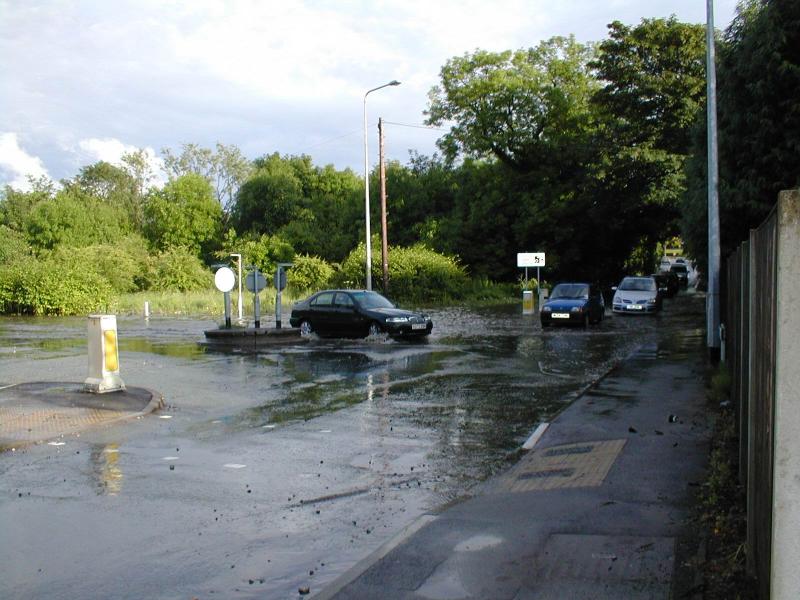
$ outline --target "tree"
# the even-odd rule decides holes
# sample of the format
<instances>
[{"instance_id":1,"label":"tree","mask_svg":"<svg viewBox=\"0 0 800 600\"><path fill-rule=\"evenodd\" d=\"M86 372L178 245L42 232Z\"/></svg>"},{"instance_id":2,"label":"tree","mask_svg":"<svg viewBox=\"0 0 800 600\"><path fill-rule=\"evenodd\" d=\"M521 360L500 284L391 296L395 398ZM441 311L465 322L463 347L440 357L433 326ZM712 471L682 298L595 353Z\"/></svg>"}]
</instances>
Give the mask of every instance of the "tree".
<instances>
[{"instance_id":1,"label":"tree","mask_svg":"<svg viewBox=\"0 0 800 600\"><path fill-rule=\"evenodd\" d=\"M38 178L28 177L32 190L25 192L16 190L6 184L0 200L0 223L5 225L14 230L20 232L24 231L25 223L30 213L40 202L52 199L55 194L55 184L45 176Z\"/></svg>"},{"instance_id":2,"label":"tree","mask_svg":"<svg viewBox=\"0 0 800 600\"><path fill-rule=\"evenodd\" d=\"M594 168L593 196L596 203L604 208L608 218L602 233L610 233L609 245L621 252L620 241L629 243L628 252L647 257L647 248L655 248L657 242L677 233L680 214L679 203L685 191L685 164L691 152L691 130L705 99L705 31L704 26L680 23L673 17L669 19L644 19L633 28L614 21L609 26L609 37L599 44L597 58L591 63L603 85L594 95L592 101L598 116L599 125L596 141L599 156Z\"/></svg>"},{"instance_id":3,"label":"tree","mask_svg":"<svg viewBox=\"0 0 800 600\"><path fill-rule=\"evenodd\" d=\"M276 153L256 161L257 170L239 189L231 214L234 226L238 232L251 232L272 235L296 217L303 198L302 184L291 165Z\"/></svg>"},{"instance_id":4,"label":"tree","mask_svg":"<svg viewBox=\"0 0 800 600\"><path fill-rule=\"evenodd\" d=\"M592 118L589 105L591 93L597 86L587 63L593 55L593 46L576 43L574 37L554 37L531 49L496 53L480 50L449 60L441 70L441 85L430 90L427 124L440 125L447 121L456 123L438 143L446 157L451 160L460 154L476 157L494 156L514 170L523 172L548 168L557 173L568 172L574 166L567 159L583 146L583 133L591 126Z\"/></svg>"},{"instance_id":5,"label":"tree","mask_svg":"<svg viewBox=\"0 0 800 600\"><path fill-rule=\"evenodd\" d=\"M800 187L800 99L800 4L794 0L773 0L769 2L747 0L741 4L718 49L718 127L720 180L719 199L722 257L748 237L749 230L759 225L774 205L779 191ZM694 151L697 158L689 173L689 192L685 199L683 229L686 243L701 262L707 258L705 132L704 121L696 134Z\"/></svg>"},{"instance_id":6,"label":"tree","mask_svg":"<svg viewBox=\"0 0 800 600\"><path fill-rule=\"evenodd\" d=\"M214 151L195 144L184 144L179 155L174 155L170 149L162 149L165 166L165 170L171 179L192 173L199 175L206 179L214 188L217 200L226 211L230 209L239 188L253 170L252 164L244 157L236 146L217 143Z\"/></svg>"},{"instance_id":7,"label":"tree","mask_svg":"<svg viewBox=\"0 0 800 600\"><path fill-rule=\"evenodd\" d=\"M25 221L24 228L29 243L36 251L51 250L59 246L80 247L105 243L112 243L129 233L127 218L120 208L106 203L75 188L65 188L52 199L39 202L31 211Z\"/></svg>"},{"instance_id":8,"label":"tree","mask_svg":"<svg viewBox=\"0 0 800 600\"><path fill-rule=\"evenodd\" d=\"M207 257L216 249L223 223L223 211L215 199L213 189L206 179L199 175L190 173L168 182L162 190L152 191L145 206L145 233L154 248L160 251L165 251L172 248L183 248L196 256Z\"/></svg>"}]
</instances>

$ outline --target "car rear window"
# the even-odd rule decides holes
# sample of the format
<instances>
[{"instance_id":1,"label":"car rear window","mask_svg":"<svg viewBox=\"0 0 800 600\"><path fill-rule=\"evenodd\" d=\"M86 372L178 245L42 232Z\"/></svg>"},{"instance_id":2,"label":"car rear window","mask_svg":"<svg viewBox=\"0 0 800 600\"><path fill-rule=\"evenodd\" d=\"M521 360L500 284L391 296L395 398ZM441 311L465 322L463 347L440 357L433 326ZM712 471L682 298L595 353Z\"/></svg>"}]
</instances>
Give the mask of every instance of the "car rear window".
<instances>
[{"instance_id":1,"label":"car rear window","mask_svg":"<svg viewBox=\"0 0 800 600\"><path fill-rule=\"evenodd\" d=\"M674 265L671 267L671 271L678 273L687 273L688 271L686 266L684 265Z\"/></svg>"}]
</instances>

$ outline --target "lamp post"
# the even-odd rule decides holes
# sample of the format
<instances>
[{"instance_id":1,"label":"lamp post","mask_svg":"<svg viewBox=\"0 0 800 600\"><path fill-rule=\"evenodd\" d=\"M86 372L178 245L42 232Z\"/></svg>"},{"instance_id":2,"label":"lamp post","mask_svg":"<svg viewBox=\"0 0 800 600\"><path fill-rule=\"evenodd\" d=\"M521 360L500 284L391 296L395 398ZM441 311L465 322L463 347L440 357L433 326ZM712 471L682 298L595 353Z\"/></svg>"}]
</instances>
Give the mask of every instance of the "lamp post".
<instances>
[{"instance_id":1,"label":"lamp post","mask_svg":"<svg viewBox=\"0 0 800 600\"><path fill-rule=\"evenodd\" d=\"M240 323L243 319L242 296L242 258L241 254L231 253L230 256L237 258L238 264L238 320Z\"/></svg>"},{"instance_id":2,"label":"lamp post","mask_svg":"<svg viewBox=\"0 0 800 600\"><path fill-rule=\"evenodd\" d=\"M401 84L395 79L390 82L367 91L364 96L363 108L364 130L364 159L365 181L365 216L366 248L366 290L372 290L371 266L370 211L369 188L368 140L367 121L367 96L373 92L389 86L396 86Z\"/></svg>"}]
</instances>

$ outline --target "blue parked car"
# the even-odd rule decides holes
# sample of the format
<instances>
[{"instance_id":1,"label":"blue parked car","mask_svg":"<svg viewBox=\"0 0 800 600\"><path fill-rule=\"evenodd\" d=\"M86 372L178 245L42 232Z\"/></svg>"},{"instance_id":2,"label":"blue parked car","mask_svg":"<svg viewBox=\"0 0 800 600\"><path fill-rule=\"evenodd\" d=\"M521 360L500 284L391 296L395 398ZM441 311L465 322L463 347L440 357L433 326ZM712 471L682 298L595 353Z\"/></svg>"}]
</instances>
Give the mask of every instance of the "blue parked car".
<instances>
[{"instance_id":1,"label":"blue parked car","mask_svg":"<svg viewBox=\"0 0 800 600\"><path fill-rule=\"evenodd\" d=\"M560 283L554 287L549 299L542 307L540 313L540 318L543 329L553 323L587 325L601 322L604 318L605 306L602 294L597 286L588 283L575 282L571 283Z\"/></svg>"}]
</instances>

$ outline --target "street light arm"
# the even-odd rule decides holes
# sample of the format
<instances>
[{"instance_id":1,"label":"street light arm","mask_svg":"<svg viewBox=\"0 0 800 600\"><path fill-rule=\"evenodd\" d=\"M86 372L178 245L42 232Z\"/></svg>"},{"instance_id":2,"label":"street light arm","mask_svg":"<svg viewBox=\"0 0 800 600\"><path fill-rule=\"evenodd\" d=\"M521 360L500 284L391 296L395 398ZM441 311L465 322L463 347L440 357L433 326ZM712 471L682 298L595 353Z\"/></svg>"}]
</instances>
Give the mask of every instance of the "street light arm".
<instances>
[{"instance_id":1,"label":"street light arm","mask_svg":"<svg viewBox=\"0 0 800 600\"><path fill-rule=\"evenodd\" d=\"M402 83L396 80L392 80L392 81L367 91L364 96L364 100L366 103L366 97L371 93L378 90L391 86L397 86L401 84Z\"/></svg>"}]
</instances>

